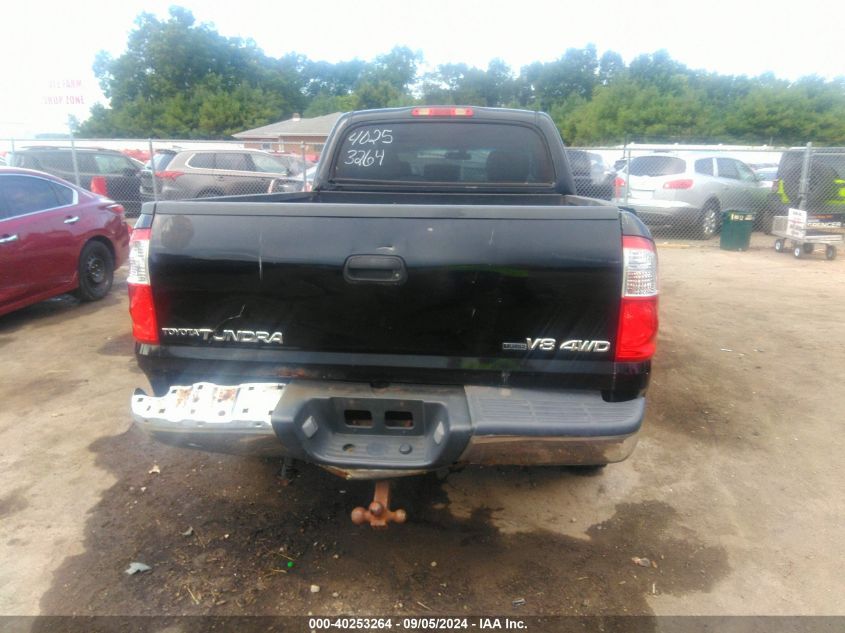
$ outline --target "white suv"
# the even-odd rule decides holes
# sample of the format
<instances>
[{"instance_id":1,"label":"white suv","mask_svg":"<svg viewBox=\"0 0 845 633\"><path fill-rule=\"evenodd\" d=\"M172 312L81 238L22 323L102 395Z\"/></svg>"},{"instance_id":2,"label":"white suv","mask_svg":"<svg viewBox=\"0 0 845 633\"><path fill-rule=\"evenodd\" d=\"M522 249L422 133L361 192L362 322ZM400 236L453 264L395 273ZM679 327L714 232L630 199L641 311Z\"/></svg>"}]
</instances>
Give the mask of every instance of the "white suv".
<instances>
[{"instance_id":1,"label":"white suv","mask_svg":"<svg viewBox=\"0 0 845 633\"><path fill-rule=\"evenodd\" d=\"M685 225L693 228L699 239L710 239L719 231L722 211L732 210L764 212L771 188L760 181L751 168L741 161L723 155L700 153L666 152L634 157L617 178L613 202L619 206L633 209L645 223L653 225Z\"/></svg>"}]
</instances>

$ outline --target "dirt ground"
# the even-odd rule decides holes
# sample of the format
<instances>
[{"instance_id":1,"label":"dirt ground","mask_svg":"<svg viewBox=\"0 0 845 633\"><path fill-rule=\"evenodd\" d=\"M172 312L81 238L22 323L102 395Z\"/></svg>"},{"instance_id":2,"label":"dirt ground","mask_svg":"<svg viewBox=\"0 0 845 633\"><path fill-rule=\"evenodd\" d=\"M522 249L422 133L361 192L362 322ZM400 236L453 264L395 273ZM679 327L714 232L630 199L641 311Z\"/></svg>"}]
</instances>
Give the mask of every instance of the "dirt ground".
<instances>
[{"instance_id":1,"label":"dirt ground","mask_svg":"<svg viewBox=\"0 0 845 633\"><path fill-rule=\"evenodd\" d=\"M240 614L513 614L845 614L845 472L843 466L845 258L830 262L817 255L800 260L772 251L770 238L756 234L750 252L721 252L716 243L682 243L658 237L662 283L661 334L642 439L630 460L589 474L561 468L470 468L448 476L407 479L396 486L395 505L408 509L410 523L379 532L351 525L348 511L368 500L369 485L346 482L315 467L300 466L292 479L282 478L276 461L205 454L155 444L132 427L127 406L131 390L146 383L133 362L124 278L104 302L82 305L66 296L0 318L0 614ZM135 560L153 569L131 577L123 572ZM649 558L651 567L635 565L633 557Z\"/></svg>"}]
</instances>

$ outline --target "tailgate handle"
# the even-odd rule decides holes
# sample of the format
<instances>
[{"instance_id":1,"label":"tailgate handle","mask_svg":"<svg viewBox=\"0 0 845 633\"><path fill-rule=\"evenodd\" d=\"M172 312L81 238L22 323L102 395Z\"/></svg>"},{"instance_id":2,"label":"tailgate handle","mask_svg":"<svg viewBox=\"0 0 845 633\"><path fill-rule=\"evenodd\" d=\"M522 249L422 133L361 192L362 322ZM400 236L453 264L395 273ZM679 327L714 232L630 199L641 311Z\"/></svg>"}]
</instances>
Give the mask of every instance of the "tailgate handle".
<instances>
[{"instance_id":1,"label":"tailgate handle","mask_svg":"<svg viewBox=\"0 0 845 633\"><path fill-rule=\"evenodd\" d=\"M407 280L407 274L405 264L401 257L389 255L352 255L346 261L344 267L344 277L347 282L356 283L402 284Z\"/></svg>"}]
</instances>

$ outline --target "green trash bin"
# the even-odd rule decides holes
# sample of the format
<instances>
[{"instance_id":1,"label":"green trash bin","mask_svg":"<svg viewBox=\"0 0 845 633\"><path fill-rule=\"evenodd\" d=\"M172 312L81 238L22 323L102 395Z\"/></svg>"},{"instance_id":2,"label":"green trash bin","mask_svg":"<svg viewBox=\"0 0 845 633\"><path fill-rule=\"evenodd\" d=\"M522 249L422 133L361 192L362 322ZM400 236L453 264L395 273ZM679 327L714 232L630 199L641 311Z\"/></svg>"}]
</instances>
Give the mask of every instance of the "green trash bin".
<instances>
[{"instance_id":1,"label":"green trash bin","mask_svg":"<svg viewBox=\"0 0 845 633\"><path fill-rule=\"evenodd\" d=\"M722 221L720 243L721 250L742 251L748 249L750 242L750 237L754 226L755 216L755 212L735 211L730 210L722 212Z\"/></svg>"}]
</instances>

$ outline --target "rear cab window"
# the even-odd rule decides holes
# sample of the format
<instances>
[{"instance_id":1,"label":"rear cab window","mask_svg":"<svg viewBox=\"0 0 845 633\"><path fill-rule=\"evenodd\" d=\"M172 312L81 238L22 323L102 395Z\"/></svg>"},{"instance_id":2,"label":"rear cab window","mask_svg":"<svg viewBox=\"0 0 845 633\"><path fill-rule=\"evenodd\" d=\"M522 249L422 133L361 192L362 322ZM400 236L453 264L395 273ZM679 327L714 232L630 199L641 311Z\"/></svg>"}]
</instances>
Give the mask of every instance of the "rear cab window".
<instances>
[{"instance_id":1,"label":"rear cab window","mask_svg":"<svg viewBox=\"0 0 845 633\"><path fill-rule=\"evenodd\" d=\"M486 185L551 186L555 178L550 152L545 141L538 131L526 125L486 122L423 121L401 121L382 124L355 125L346 131L332 170L332 180L336 182L382 182L413 185L430 183L478 186L482 188Z\"/></svg>"}]
</instances>

